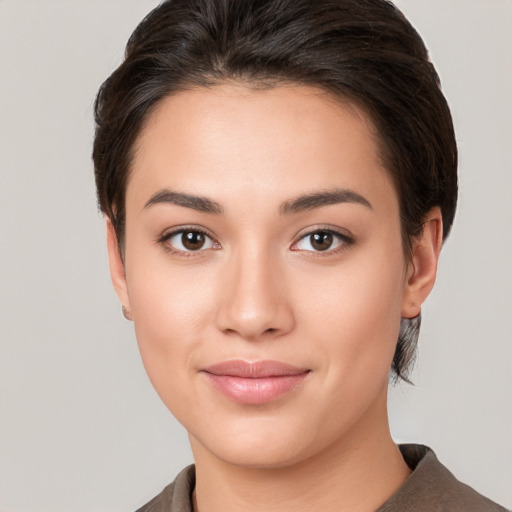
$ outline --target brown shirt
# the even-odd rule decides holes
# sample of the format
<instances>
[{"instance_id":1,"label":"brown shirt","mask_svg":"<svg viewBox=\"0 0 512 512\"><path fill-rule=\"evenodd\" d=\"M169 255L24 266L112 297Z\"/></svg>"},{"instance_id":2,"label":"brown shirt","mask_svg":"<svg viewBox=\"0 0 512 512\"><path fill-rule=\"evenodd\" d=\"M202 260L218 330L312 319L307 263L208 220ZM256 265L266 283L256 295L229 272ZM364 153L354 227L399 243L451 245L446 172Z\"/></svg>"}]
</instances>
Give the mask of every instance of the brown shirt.
<instances>
[{"instance_id":1,"label":"brown shirt","mask_svg":"<svg viewBox=\"0 0 512 512\"><path fill-rule=\"evenodd\" d=\"M425 446L421 445L408 444L399 446L405 461L413 471L409 477L394 495L375 512L508 512L504 508L484 497L468 486L460 482L440 463L432 450ZM136 512L192 512L192 494L195 484L195 470L193 464L180 472L176 479L151 501Z\"/></svg>"}]
</instances>

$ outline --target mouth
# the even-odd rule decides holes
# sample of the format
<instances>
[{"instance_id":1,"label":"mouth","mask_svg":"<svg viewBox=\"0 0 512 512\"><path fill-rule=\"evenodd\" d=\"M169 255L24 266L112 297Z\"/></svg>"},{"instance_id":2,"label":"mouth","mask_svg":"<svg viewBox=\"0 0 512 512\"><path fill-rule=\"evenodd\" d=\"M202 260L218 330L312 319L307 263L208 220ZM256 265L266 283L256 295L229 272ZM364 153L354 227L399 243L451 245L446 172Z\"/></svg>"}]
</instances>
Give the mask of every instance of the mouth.
<instances>
[{"instance_id":1,"label":"mouth","mask_svg":"<svg viewBox=\"0 0 512 512\"><path fill-rule=\"evenodd\" d=\"M241 360L232 360L213 365L202 370L214 388L230 399L241 404L256 405L268 403L287 393L297 390L312 370L297 367L277 361L268 361L248 362Z\"/></svg>"}]
</instances>

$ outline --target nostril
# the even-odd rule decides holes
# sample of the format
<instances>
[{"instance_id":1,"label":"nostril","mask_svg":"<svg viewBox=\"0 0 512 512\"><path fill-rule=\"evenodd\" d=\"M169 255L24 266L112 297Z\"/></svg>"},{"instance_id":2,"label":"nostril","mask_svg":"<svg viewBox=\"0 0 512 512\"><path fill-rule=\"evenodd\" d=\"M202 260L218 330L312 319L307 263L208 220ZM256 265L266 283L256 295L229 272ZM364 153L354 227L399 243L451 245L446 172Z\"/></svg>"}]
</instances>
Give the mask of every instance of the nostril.
<instances>
[{"instance_id":1,"label":"nostril","mask_svg":"<svg viewBox=\"0 0 512 512\"><path fill-rule=\"evenodd\" d=\"M219 309L216 318L216 327L225 335L231 337L240 337L249 341L266 340L280 336L290 331L294 325L294 320L292 312L288 304L277 303L275 299L265 302L254 299L254 295L247 294L239 300L235 300L231 296Z\"/></svg>"}]
</instances>

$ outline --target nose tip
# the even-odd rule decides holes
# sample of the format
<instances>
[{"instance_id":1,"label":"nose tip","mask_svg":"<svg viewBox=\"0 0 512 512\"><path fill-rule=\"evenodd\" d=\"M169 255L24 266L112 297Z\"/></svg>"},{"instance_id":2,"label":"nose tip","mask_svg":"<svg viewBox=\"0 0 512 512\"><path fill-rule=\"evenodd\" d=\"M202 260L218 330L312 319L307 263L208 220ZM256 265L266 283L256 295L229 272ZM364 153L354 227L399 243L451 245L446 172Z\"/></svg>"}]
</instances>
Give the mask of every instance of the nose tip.
<instances>
[{"instance_id":1,"label":"nose tip","mask_svg":"<svg viewBox=\"0 0 512 512\"><path fill-rule=\"evenodd\" d=\"M224 315L224 322L219 322L219 328L227 334L237 335L249 341L255 341L259 339L276 337L290 331L291 315L281 307L277 306L275 308L263 309L261 303L257 304L253 304L250 309L236 307L232 308L228 315Z\"/></svg>"},{"instance_id":2,"label":"nose tip","mask_svg":"<svg viewBox=\"0 0 512 512\"><path fill-rule=\"evenodd\" d=\"M263 263L251 263L244 261L234 270L232 265L229 277L223 281L223 291L217 317L217 326L224 334L237 335L245 340L252 341L277 337L289 332L293 328L294 320L291 305L282 276L278 278L279 273L276 268L271 268L270 262Z\"/></svg>"}]
</instances>

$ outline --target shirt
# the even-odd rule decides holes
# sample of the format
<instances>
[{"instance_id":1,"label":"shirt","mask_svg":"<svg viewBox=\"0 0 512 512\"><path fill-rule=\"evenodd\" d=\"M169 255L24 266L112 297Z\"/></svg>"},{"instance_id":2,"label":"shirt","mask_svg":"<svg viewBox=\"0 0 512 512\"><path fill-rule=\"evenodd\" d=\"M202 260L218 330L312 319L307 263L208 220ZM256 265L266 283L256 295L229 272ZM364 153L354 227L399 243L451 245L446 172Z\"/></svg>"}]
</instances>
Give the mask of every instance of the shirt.
<instances>
[{"instance_id":1,"label":"shirt","mask_svg":"<svg viewBox=\"0 0 512 512\"><path fill-rule=\"evenodd\" d=\"M432 450L426 446L413 444L400 445L401 453L412 472L408 478L391 498L378 508L376 512L508 512L504 508L483 496L470 487L460 482L440 463ZM192 464L179 473L174 482L169 485L157 496L136 512L193 512L192 495L195 485L195 469Z\"/></svg>"}]
</instances>

